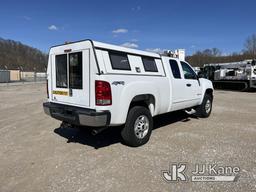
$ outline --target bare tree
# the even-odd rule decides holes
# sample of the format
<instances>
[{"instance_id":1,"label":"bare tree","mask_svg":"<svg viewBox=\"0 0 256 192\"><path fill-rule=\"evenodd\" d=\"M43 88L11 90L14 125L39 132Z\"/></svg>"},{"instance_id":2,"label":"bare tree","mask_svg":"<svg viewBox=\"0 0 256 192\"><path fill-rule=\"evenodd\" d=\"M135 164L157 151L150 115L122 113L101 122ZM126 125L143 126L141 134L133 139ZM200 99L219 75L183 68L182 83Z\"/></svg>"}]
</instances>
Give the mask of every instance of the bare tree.
<instances>
[{"instance_id":1,"label":"bare tree","mask_svg":"<svg viewBox=\"0 0 256 192\"><path fill-rule=\"evenodd\" d=\"M212 55L216 57L219 56L221 56L222 53L221 52L218 48L212 48Z\"/></svg>"},{"instance_id":2,"label":"bare tree","mask_svg":"<svg viewBox=\"0 0 256 192\"><path fill-rule=\"evenodd\" d=\"M30 47L19 42L14 41L10 40L7 40L0 38L0 69L6 69L4 68L11 69L17 69L21 67L25 70L29 71L33 71L35 67L39 71L44 71L47 63L47 55L41 51L37 49Z\"/></svg>"},{"instance_id":3,"label":"bare tree","mask_svg":"<svg viewBox=\"0 0 256 192\"><path fill-rule=\"evenodd\" d=\"M256 58L256 34L253 34L247 38L245 42L245 53L248 54L254 58Z\"/></svg>"},{"instance_id":4,"label":"bare tree","mask_svg":"<svg viewBox=\"0 0 256 192\"><path fill-rule=\"evenodd\" d=\"M247 38L244 45L245 49L239 52L230 54L228 55L222 55L221 51L217 48L207 49L200 51L196 51L193 55L185 57L187 61L194 66L198 66L202 67L204 64L211 63L218 63L233 62L240 61L248 59L256 59L256 33Z\"/></svg>"}]
</instances>

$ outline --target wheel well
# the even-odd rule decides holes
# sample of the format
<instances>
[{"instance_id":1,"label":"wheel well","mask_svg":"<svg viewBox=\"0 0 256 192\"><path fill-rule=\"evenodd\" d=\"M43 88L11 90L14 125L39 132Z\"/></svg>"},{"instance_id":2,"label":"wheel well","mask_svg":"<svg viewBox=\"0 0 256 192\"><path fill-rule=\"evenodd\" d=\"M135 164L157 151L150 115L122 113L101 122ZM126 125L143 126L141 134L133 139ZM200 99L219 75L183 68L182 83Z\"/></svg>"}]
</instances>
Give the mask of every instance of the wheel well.
<instances>
[{"instance_id":1,"label":"wheel well","mask_svg":"<svg viewBox=\"0 0 256 192\"><path fill-rule=\"evenodd\" d=\"M132 107L137 106L142 106L148 108L150 112L152 116L153 116L155 108L155 99L153 95L149 94L144 94L142 95L138 95L133 98L130 104L129 109L129 111Z\"/></svg>"},{"instance_id":2,"label":"wheel well","mask_svg":"<svg viewBox=\"0 0 256 192\"><path fill-rule=\"evenodd\" d=\"M210 95L213 99L213 89L207 89L205 93L206 94Z\"/></svg>"}]
</instances>

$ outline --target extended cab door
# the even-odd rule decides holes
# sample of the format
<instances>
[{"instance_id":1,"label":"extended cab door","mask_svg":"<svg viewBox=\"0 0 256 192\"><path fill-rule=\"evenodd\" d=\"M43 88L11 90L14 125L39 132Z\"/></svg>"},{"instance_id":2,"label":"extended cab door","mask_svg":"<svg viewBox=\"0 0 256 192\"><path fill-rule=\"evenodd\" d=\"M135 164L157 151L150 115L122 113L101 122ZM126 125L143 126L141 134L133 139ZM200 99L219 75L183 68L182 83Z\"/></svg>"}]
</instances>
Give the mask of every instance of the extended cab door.
<instances>
[{"instance_id":1,"label":"extended cab door","mask_svg":"<svg viewBox=\"0 0 256 192\"><path fill-rule=\"evenodd\" d=\"M53 102L64 104L70 104L82 107L90 106L89 105L89 49L82 50L72 50L71 52L69 49L67 54L64 49L62 53L51 54L52 71L52 88L51 93Z\"/></svg>"}]
</instances>

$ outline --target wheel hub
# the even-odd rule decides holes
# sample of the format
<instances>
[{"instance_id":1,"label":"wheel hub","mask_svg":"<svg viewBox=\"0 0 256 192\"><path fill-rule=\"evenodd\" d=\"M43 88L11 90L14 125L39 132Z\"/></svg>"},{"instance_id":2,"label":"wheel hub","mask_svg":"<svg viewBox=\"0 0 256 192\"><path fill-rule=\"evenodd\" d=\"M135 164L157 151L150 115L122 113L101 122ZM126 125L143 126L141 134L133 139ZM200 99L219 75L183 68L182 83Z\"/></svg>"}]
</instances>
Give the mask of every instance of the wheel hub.
<instances>
[{"instance_id":1,"label":"wheel hub","mask_svg":"<svg viewBox=\"0 0 256 192\"><path fill-rule=\"evenodd\" d=\"M205 106L205 110L207 114L210 112L211 108L211 101L209 100L207 100Z\"/></svg>"},{"instance_id":2,"label":"wheel hub","mask_svg":"<svg viewBox=\"0 0 256 192\"><path fill-rule=\"evenodd\" d=\"M137 138L142 139L147 135L149 128L149 119L146 117L148 116L142 115L138 117L135 122L134 127L135 134Z\"/></svg>"}]
</instances>

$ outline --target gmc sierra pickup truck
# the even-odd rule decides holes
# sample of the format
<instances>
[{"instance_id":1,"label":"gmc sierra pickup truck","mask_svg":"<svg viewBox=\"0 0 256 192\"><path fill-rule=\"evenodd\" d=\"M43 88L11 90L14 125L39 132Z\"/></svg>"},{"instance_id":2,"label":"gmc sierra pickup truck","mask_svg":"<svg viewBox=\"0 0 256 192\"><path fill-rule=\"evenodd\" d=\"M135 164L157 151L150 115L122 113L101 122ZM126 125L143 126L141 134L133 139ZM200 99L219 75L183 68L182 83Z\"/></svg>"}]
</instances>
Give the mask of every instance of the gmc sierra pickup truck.
<instances>
[{"instance_id":1,"label":"gmc sierra pickup truck","mask_svg":"<svg viewBox=\"0 0 256 192\"><path fill-rule=\"evenodd\" d=\"M211 81L198 77L190 65L185 61L176 57L159 54L107 44L90 40L84 40L76 42L55 46L50 49L47 73L47 82L48 102L43 103L45 113L56 119L74 126L85 126L94 127L94 130L99 130L106 127L124 125L122 130L121 135L126 144L133 146L140 146L148 142L153 128L153 117L160 114L178 110L194 110L199 117L208 117L212 111L213 91L213 87Z\"/></svg>"}]
</instances>

